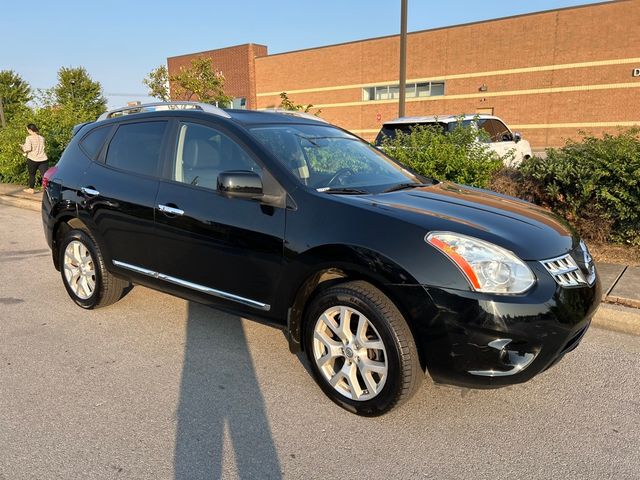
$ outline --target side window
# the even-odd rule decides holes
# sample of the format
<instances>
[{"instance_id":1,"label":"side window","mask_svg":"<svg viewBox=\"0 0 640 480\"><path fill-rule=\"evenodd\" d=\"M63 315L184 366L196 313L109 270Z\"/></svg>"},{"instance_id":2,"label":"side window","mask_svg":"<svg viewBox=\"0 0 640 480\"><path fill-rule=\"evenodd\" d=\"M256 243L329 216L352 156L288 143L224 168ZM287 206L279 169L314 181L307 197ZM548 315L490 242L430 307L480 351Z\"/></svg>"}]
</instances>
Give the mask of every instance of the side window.
<instances>
[{"instance_id":1,"label":"side window","mask_svg":"<svg viewBox=\"0 0 640 480\"><path fill-rule=\"evenodd\" d=\"M145 122L120 125L112 139L109 145L106 157L106 164L121 169L137 173L154 176L158 174L158 167L160 162L161 146L167 123L163 121L156 122Z\"/></svg>"},{"instance_id":2,"label":"side window","mask_svg":"<svg viewBox=\"0 0 640 480\"><path fill-rule=\"evenodd\" d=\"M93 130L83 137L80 143L82 150L86 153L88 157L95 161L112 127L110 126L105 126Z\"/></svg>"},{"instance_id":3,"label":"side window","mask_svg":"<svg viewBox=\"0 0 640 480\"><path fill-rule=\"evenodd\" d=\"M175 162L173 172L173 180L193 185L201 186L215 190L217 186L217 179L220 172L231 170L242 170L260 173L261 169L249 155L233 140L216 129L198 124L192 123L181 123L179 128Z\"/></svg>"},{"instance_id":4,"label":"side window","mask_svg":"<svg viewBox=\"0 0 640 480\"><path fill-rule=\"evenodd\" d=\"M511 133L507 127L502 122L497 120L493 120L495 132L496 132L496 141L512 141L513 137Z\"/></svg>"},{"instance_id":5,"label":"side window","mask_svg":"<svg viewBox=\"0 0 640 480\"><path fill-rule=\"evenodd\" d=\"M486 142L494 142L494 131L492 127L492 123L491 120L478 120L477 125L479 130L484 131L484 134L480 137L481 141Z\"/></svg>"}]
</instances>

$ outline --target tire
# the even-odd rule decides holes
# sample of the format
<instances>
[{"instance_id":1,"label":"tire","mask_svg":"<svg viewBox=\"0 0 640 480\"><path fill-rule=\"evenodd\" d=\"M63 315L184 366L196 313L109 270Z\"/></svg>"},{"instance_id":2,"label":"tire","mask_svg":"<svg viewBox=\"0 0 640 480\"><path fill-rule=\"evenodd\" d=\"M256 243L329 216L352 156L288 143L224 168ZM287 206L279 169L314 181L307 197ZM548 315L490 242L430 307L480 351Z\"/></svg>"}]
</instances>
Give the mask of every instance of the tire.
<instances>
[{"instance_id":1,"label":"tire","mask_svg":"<svg viewBox=\"0 0 640 480\"><path fill-rule=\"evenodd\" d=\"M383 414L407 400L417 389L424 374L420 366L416 345L409 327L398 309L389 298L371 284L363 281L352 281L328 288L313 299L306 312L304 333L304 347L316 381L328 397L343 408L359 415L376 416Z\"/></svg>"},{"instance_id":2,"label":"tire","mask_svg":"<svg viewBox=\"0 0 640 480\"><path fill-rule=\"evenodd\" d=\"M88 231L77 229L72 229L65 234L60 245L59 253L59 262L61 275L64 286L72 300L81 307L87 309L101 308L112 304L118 301L130 287L130 282L114 277L105 267L103 257L97 244Z\"/></svg>"}]
</instances>

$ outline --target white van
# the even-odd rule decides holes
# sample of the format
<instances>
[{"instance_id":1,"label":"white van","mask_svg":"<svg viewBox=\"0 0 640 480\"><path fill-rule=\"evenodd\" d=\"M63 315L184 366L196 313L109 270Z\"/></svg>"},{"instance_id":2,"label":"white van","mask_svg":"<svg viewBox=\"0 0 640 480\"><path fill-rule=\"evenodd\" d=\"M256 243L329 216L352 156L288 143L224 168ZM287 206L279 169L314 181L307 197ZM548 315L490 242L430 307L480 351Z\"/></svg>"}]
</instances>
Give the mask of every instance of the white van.
<instances>
[{"instance_id":1,"label":"white van","mask_svg":"<svg viewBox=\"0 0 640 480\"><path fill-rule=\"evenodd\" d=\"M472 125L487 132L489 139L488 147L501 156L509 155L505 158L505 166L517 166L525 159L531 157L531 148L529 142L522 139L519 133L513 133L499 117L478 113L477 115L447 116L433 116L403 117L384 123L375 141L376 146L381 146L384 137L394 138L398 131L405 133L410 133L411 128L417 125L438 125L442 127L444 132L452 131L457 125L460 119L463 125Z\"/></svg>"}]
</instances>

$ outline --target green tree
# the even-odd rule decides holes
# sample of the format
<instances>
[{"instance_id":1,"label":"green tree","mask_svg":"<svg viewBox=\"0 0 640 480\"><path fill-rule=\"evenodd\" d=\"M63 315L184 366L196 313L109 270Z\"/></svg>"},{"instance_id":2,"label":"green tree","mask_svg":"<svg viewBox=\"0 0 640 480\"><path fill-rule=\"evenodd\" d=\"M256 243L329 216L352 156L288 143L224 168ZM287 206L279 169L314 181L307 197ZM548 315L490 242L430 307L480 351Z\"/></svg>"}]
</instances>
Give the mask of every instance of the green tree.
<instances>
[{"instance_id":1,"label":"green tree","mask_svg":"<svg viewBox=\"0 0 640 480\"><path fill-rule=\"evenodd\" d=\"M56 103L61 106L70 106L77 111L89 114L94 118L98 116L106 110L106 100L103 94L101 84L91 78L84 67L62 67L58 72L58 83L53 89L53 96Z\"/></svg>"},{"instance_id":2,"label":"green tree","mask_svg":"<svg viewBox=\"0 0 640 480\"><path fill-rule=\"evenodd\" d=\"M312 104L303 105L301 104L295 104L288 96L288 95L285 91L280 93L281 102L278 108L291 111L301 111L307 113L309 113L313 106ZM321 110L317 110L315 114L317 116L320 114Z\"/></svg>"},{"instance_id":3,"label":"green tree","mask_svg":"<svg viewBox=\"0 0 640 480\"><path fill-rule=\"evenodd\" d=\"M143 82L149 89L149 95L158 99L164 102L170 101L169 82L169 77L167 68L165 65L161 65L154 69L144 78Z\"/></svg>"},{"instance_id":4,"label":"green tree","mask_svg":"<svg viewBox=\"0 0 640 480\"><path fill-rule=\"evenodd\" d=\"M28 110L27 104L32 98L32 93L29 84L20 77L21 76L12 70L2 70L0 73L0 98L2 98L5 118L8 124L18 114Z\"/></svg>"},{"instance_id":5,"label":"green tree","mask_svg":"<svg viewBox=\"0 0 640 480\"><path fill-rule=\"evenodd\" d=\"M191 65L187 67L181 67L177 73L169 76L171 88L171 98L189 101L196 101L223 106L231 104L233 98L224 94L224 77L221 72L216 71L210 58L202 57L191 61Z\"/></svg>"}]
</instances>

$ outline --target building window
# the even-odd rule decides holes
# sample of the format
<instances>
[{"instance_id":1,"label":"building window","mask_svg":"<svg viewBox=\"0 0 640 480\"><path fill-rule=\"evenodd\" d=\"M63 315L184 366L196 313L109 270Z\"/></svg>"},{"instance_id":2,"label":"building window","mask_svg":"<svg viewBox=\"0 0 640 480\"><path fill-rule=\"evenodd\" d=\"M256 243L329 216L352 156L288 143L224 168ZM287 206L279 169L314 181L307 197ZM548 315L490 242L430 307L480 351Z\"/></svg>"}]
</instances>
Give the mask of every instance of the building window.
<instances>
[{"instance_id":1,"label":"building window","mask_svg":"<svg viewBox=\"0 0 640 480\"><path fill-rule=\"evenodd\" d=\"M406 86L406 98L414 98L434 96L440 96L444 95L445 83L444 81L409 83ZM366 87L362 89L363 101L386 100L399 99L399 85L386 85L382 86Z\"/></svg>"},{"instance_id":2,"label":"building window","mask_svg":"<svg viewBox=\"0 0 640 480\"><path fill-rule=\"evenodd\" d=\"M246 103L246 99L245 97L241 97L239 98L233 98L231 105L231 108L236 109L243 109L243 110L247 108Z\"/></svg>"}]
</instances>

